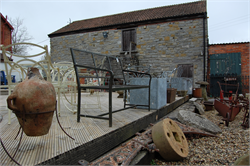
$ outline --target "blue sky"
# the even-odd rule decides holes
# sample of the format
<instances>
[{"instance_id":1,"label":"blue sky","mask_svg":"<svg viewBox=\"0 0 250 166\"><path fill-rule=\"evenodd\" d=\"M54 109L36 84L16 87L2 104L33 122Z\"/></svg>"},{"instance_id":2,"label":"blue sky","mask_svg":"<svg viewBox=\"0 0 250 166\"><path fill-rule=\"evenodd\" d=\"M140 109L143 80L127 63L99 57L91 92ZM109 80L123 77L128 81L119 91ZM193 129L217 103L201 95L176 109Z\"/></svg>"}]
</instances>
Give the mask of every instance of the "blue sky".
<instances>
[{"instance_id":1,"label":"blue sky","mask_svg":"<svg viewBox=\"0 0 250 166\"><path fill-rule=\"evenodd\" d=\"M190 0L0 0L0 10L3 15L12 18L18 18L25 19L23 23L26 27L29 33L33 38L32 42L41 45L46 45L50 46L49 39L47 35L57 30L71 22L79 20L103 16L138 10L150 8L170 5L191 2ZM207 0L208 22L209 44L222 43L243 42L250 41L250 0Z\"/></svg>"}]
</instances>

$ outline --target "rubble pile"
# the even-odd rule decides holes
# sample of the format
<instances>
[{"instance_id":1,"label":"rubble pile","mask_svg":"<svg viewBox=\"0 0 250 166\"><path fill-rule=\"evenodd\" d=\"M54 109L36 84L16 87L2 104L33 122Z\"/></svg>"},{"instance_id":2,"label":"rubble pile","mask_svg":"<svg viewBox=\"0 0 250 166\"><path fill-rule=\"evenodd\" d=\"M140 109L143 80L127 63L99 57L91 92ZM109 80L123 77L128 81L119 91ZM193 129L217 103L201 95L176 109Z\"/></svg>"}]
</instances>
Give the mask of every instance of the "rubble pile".
<instances>
[{"instance_id":1,"label":"rubble pile","mask_svg":"<svg viewBox=\"0 0 250 166\"><path fill-rule=\"evenodd\" d=\"M250 148L249 149L250 135L250 129L245 129L241 126L244 116L244 112L240 111L240 113L236 116L234 121L230 122L229 127L225 126L225 122L221 119L224 117L218 115L218 112L214 109L207 111L205 111L203 115L198 115L207 119L219 127L221 131L220 133L216 134L219 137L203 137L195 135L191 136L187 136L188 143L189 147L189 155L185 159L178 161L174 162L172 161L168 162L163 159L155 159L155 163L158 165L230 165L234 164L236 160L245 155L249 154ZM195 112L191 102L188 102L176 110L172 113L167 115L178 120L177 116L180 110L184 110L188 111Z\"/></svg>"}]
</instances>

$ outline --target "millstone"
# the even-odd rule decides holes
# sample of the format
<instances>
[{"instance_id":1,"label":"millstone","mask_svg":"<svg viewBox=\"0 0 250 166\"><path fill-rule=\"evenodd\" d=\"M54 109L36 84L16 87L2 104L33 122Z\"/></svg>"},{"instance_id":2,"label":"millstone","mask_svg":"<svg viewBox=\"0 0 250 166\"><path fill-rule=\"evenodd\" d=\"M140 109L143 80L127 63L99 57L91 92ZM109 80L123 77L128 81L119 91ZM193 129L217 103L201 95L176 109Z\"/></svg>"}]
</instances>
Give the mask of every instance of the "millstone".
<instances>
[{"instance_id":1,"label":"millstone","mask_svg":"<svg viewBox=\"0 0 250 166\"><path fill-rule=\"evenodd\" d=\"M172 120L168 118L167 118L163 120L154 125L152 129L152 135L153 141L159 151L160 154L165 160L170 161L175 161L180 160L188 156L188 144L186 138L184 134L178 125Z\"/></svg>"}]
</instances>

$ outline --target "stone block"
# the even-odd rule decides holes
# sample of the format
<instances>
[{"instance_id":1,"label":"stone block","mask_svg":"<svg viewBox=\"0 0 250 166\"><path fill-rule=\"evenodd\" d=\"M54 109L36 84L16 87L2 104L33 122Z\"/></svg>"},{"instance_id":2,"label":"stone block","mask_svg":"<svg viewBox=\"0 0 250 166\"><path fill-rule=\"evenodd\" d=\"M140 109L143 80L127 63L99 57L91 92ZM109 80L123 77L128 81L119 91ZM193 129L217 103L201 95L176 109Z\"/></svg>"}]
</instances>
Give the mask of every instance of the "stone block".
<instances>
[{"instance_id":1,"label":"stone block","mask_svg":"<svg viewBox=\"0 0 250 166\"><path fill-rule=\"evenodd\" d=\"M199 113L200 114L202 115L206 113L205 112L201 104L197 103L198 102L193 102L194 106L195 106Z\"/></svg>"},{"instance_id":2,"label":"stone block","mask_svg":"<svg viewBox=\"0 0 250 166\"><path fill-rule=\"evenodd\" d=\"M204 131L206 131L214 134L221 133L222 131L217 125L205 118L200 115L189 111L181 110L180 110L177 116L178 120L182 123L189 126L200 129Z\"/></svg>"}]
</instances>

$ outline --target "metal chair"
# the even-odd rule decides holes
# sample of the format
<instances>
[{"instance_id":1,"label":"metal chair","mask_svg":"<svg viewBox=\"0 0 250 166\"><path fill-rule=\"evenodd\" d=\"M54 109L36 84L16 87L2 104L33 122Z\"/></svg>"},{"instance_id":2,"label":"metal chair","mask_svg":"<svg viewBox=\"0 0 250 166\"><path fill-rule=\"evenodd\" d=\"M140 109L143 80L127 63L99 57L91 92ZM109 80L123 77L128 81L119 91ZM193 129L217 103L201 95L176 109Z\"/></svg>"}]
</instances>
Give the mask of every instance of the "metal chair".
<instances>
[{"instance_id":1,"label":"metal chair","mask_svg":"<svg viewBox=\"0 0 250 166\"><path fill-rule=\"evenodd\" d=\"M112 127L112 114L121 111L131 108L135 108L137 106L142 106L147 107L150 112L150 93L151 75L147 73L144 73L128 70L123 69L122 60L117 57L105 55L77 49L70 48L72 58L76 75L77 80L78 98L77 117L77 121L80 122L80 117L93 118L108 120L109 122L109 127ZM109 94L109 112L101 114L96 116L92 115L81 114L81 89L90 89L107 90ZM138 105L126 104L126 102L124 99L124 108L114 111L112 108L112 91L126 90L131 89L140 89L143 88L148 88L148 105ZM143 75L147 75L149 78L149 85L126 85L125 73L135 73L138 75L142 74ZM80 82L80 78L95 78L98 82L98 86L82 86ZM86 69L89 71L93 71L97 74L93 76L81 76L79 72L82 69ZM100 82L99 78L103 78L108 79L107 86L106 84L102 85ZM109 73L109 77L105 76L99 76L99 72ZM118 80L122 80L125 84L119 84ZM103 116L108 115L108 118ZM104 61L104 63L101 62Z\"/></svg>"},{"instance_id":2,"label":"metal chair","mask_svg":"<svg viewBox=\"0 0 250 166\"><path fill-rule=\"evenodd\" d=\"M56 89L58 96L58 114L60 117L61 111L60 113L61 99L66 109L72 112L72 113L76 113L76 85L77 87L76 81L75 74L72 62L60 61L62 62L53 63L53 67L55 67L51 71L52 84L56 87ZM68 99L67 94L70 94L70 100ZM70 104L70 107L67 105ZM66 103L65 101L66 99Z\"/></svg>"}]
</instances>

